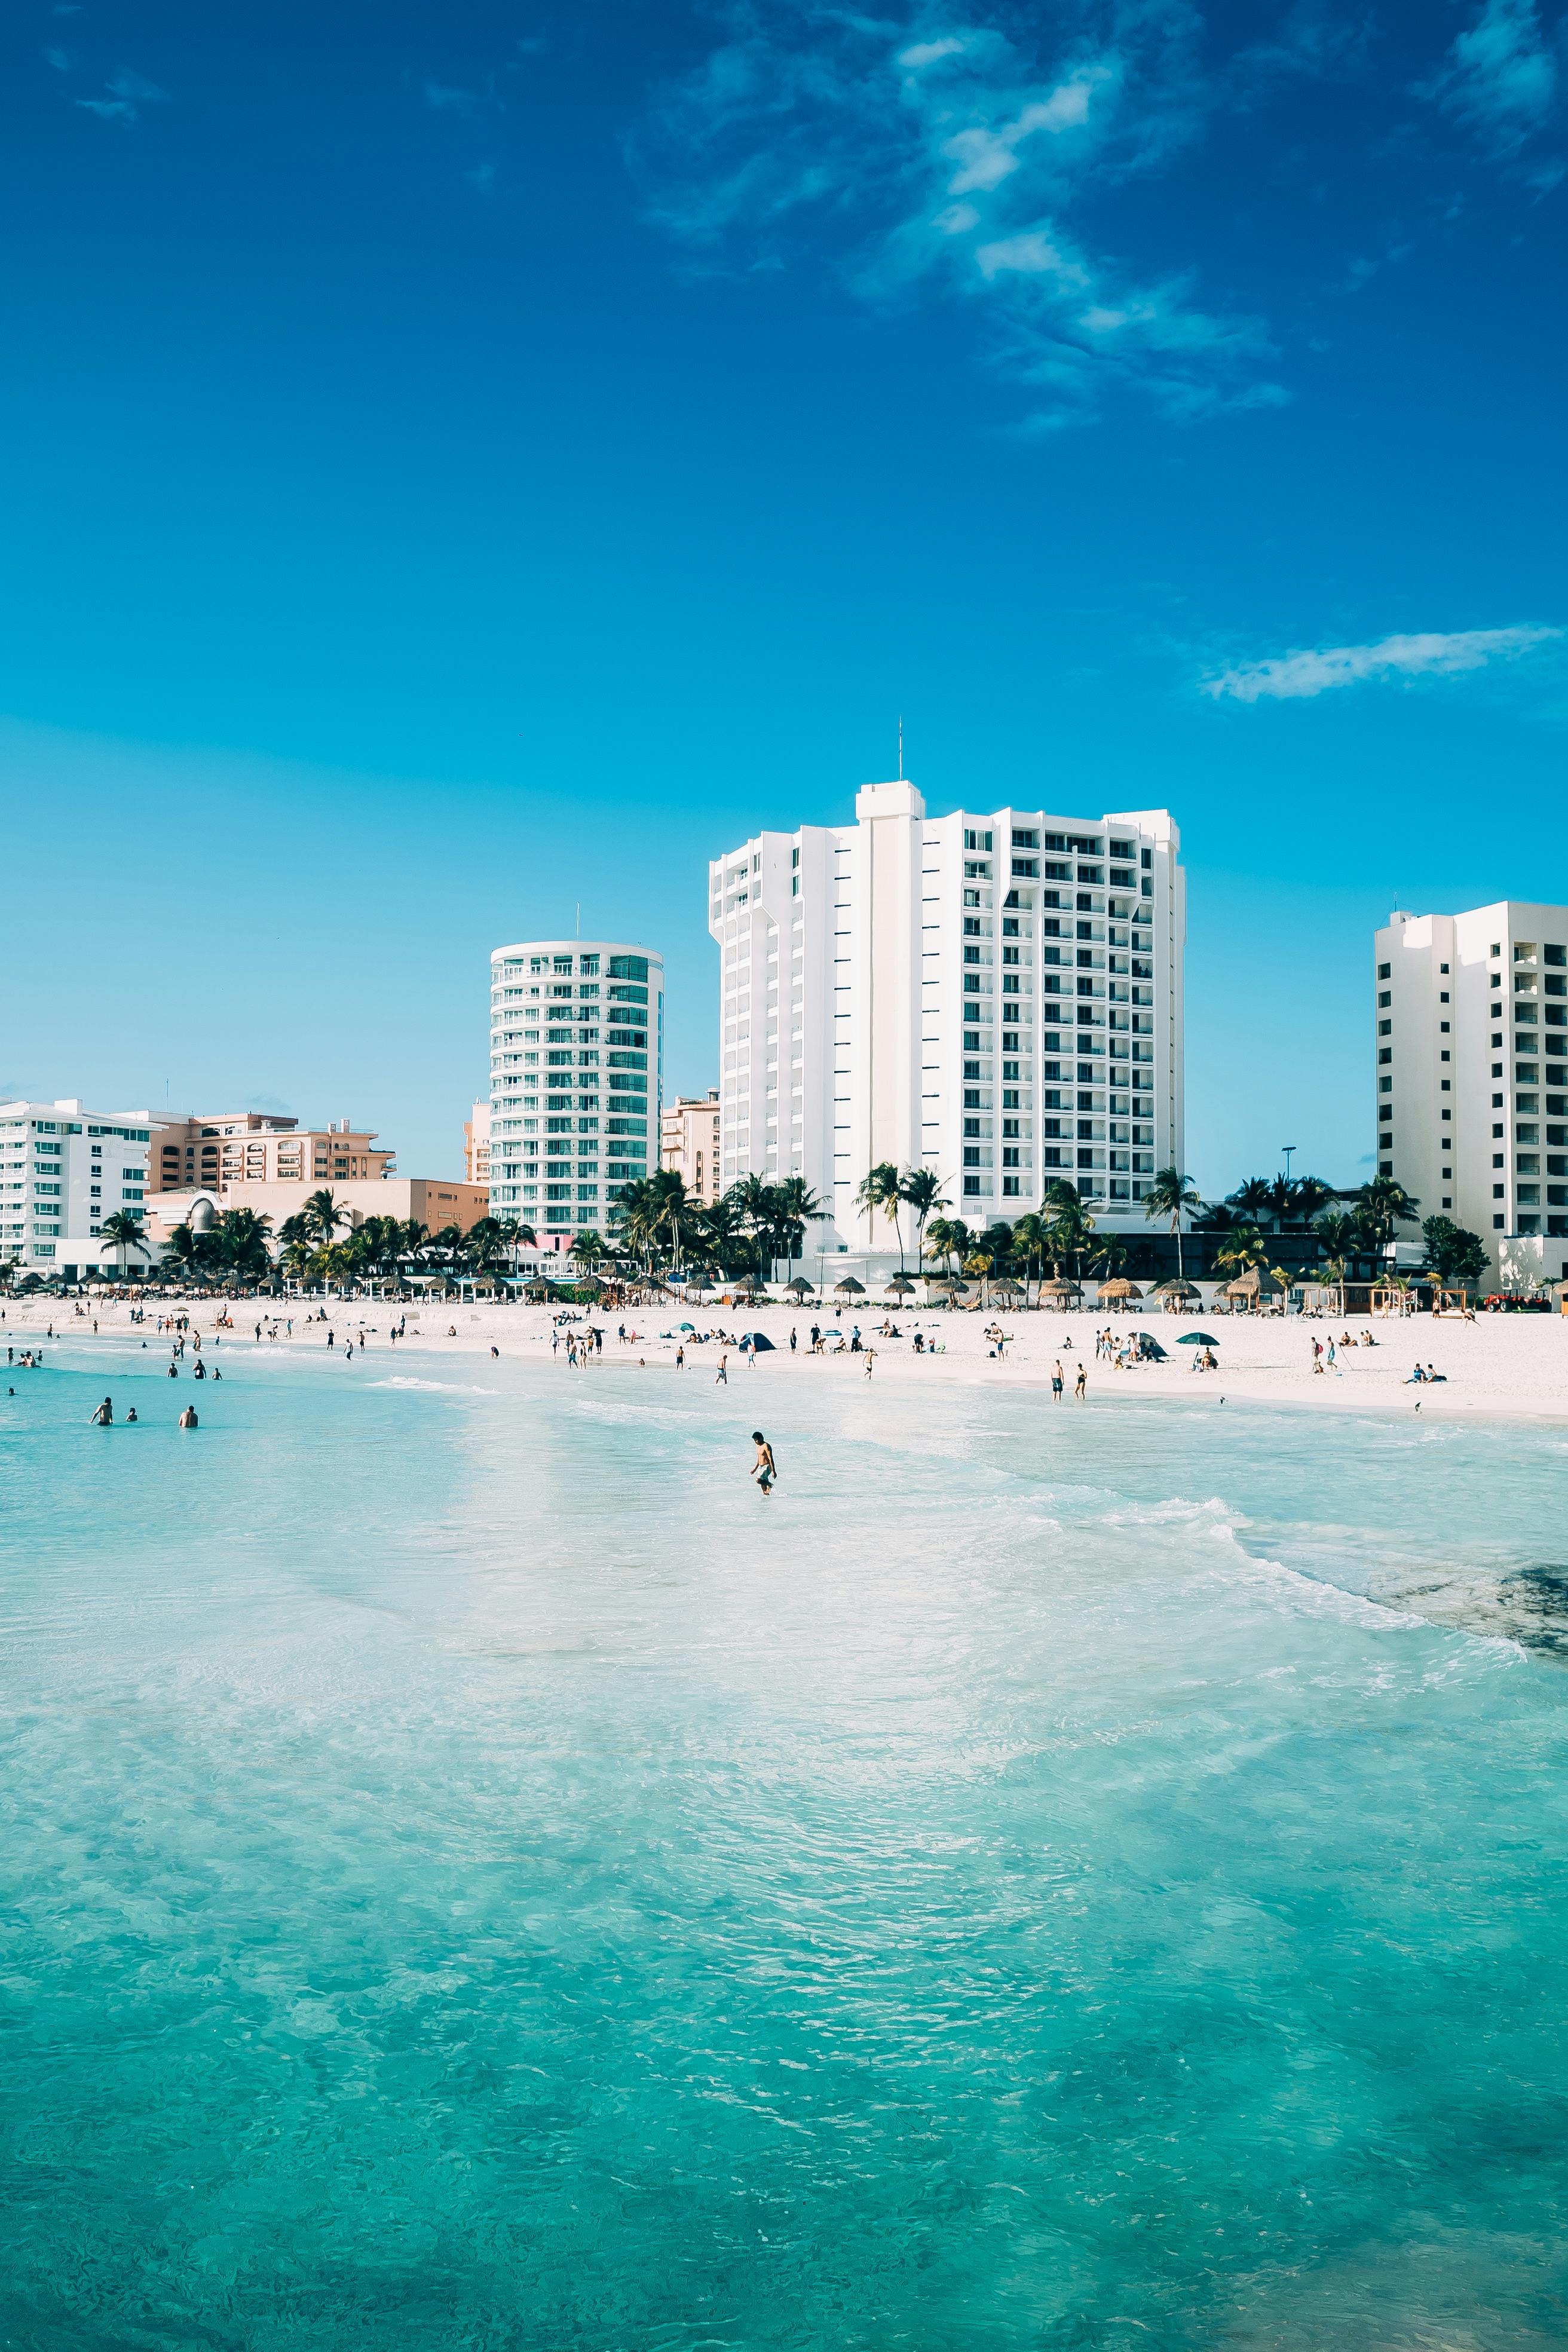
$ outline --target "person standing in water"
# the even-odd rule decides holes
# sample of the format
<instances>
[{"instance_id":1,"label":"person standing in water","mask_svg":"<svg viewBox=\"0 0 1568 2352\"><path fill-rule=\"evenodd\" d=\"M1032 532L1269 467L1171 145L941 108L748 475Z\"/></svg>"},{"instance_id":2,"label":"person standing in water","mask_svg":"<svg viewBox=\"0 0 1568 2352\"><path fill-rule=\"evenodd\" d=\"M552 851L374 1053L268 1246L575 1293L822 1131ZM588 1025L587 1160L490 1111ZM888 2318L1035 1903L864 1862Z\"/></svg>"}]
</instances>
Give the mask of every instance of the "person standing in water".
<instances>
[{"instance_id":1,"label":"person standing in water","mask_svg":"<svg viewBox=\"0 0 1568 2352\"><path fill-rule=\"evenodd\" d=\"M111 1399L107 1395L90 1417L89 1425L108 1426L112 1424L113 1419Z\"/></svg>"},{"instance_id":2,"label":"person standing in water","mask_svg":"<svg viewBox=\"0 0 1568 2352\"><path fill-rule=\"evenodd\" d=\"M1087 1379L1084 1368L1081 1362L1078 1365L1074 1393L1076 1402L1087 1402Z\"/></svg>"},{"instance_id":3,"label":"person standing in water","mask_svg":"<svg viewBox=\"0 0 1568 2352\"><path fill-rule=\"evenodd\" d=\"M188 1405L179 1416L178 1426L182 1429L195 1429L198 1425L198 1418L194 1407Z\"/></svg>"},{"instance_id":4,"label":"person standing in water","mask_svg":"<svg viewBox=\"0 0 1568 2352\"><path fill-rule=\"evenodd\" d=\"M757 1479L761 1491L764 1496L770 1493L777 1475L776 1465L771 1445L761 1430L754 1430L752 1434L757 1450L752 1475Z\"/></svg>"},{"instance_id":5,"label":"person standing in water","mask_svg":"<svg viewBox=\"0 0 1568 2352\"><path fill-rule=\"evenodd\" d=\"M1061 1363L1058 1359L1054 1365L1051 1380L1051 1386L1054 1402L1058 1404L1063 1401L1064 1386L1064 1376Z\"/></svg>"}]
</instances>

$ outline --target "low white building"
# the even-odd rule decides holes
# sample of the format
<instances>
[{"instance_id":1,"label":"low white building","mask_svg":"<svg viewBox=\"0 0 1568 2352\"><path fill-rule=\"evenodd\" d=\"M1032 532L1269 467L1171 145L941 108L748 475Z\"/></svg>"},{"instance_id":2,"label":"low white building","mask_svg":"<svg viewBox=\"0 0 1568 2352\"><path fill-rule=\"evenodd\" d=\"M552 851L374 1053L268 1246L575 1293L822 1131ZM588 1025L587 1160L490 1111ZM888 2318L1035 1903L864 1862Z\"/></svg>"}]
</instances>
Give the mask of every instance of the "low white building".
<instances>
[{"instance_id":1,"label":"low white building","mask_svg":"<svg viewBox=\"0 0 1568 2352\"><path fill-rule=\"evenodd\" d=\"M761 834L710 866L710 930L721 949L721 1181L802 1176L826 1206L807 1251L871 1257L880 1273L897 1250L889 1224L858 1210L856 1190L874 1164L932 1171L952 1213L975 1228L1037 1208L1047 1182L1071 1181L1101 1226L1147 1231L1141 1202L1156 1169L1182 1160L1184 886L1176 825L1163 809L1085 817L1010 807L930 818L914 785L903 781L863 787L852 825Z\"/></svg>"},{"instance_id":2,"label":"low white building","mask_svg":"<svg viewBox=\"0 0 1568 2352\"><path fill-rule=\"evenodd\" d=\"M1377 1167L1417 1198L1423 1218L1437 1213L1483 1237L1499 1286L1531 1278L1568 1276L1568 907L1505 900L1455 915L1394 913L1374 940Z\"/></svg>"},{"instance_id":3,"label":"low white building","mask_svg":"<svg viewBox=\"0 0 1568 2352\"><path fill-rule=\"evenodd\" d=\"M148 1188L150 1148L156 1123L148 1111L89 1112L79 1097L47 1103L18 1100L0 1105L0 1261L15 1264L21 1272L71 1281L98 1274L101 1265L144 1264L133 1252L127 1257L100 1239L104 1218L121 1211L142 1214Z\"/></svg>"}]
</instances>

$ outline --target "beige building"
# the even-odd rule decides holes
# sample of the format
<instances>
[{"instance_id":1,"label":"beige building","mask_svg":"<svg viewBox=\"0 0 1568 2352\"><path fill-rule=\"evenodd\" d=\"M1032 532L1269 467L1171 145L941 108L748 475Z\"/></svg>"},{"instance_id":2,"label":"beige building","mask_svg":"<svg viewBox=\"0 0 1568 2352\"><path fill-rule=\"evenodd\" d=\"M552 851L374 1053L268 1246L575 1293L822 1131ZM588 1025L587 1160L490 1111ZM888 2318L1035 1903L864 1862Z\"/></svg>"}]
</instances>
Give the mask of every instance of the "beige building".
<instances>
[{"instance_id":1,"label":"beige building","mask_svg":"<svg viewBox=\"0 0 1568 2352\"><path fill-rule=\"evenodd\" d=\"M490 1127L490 1103L487 1100L473 1103L469 1120L464 1125L464 1153L466 1180L470 1182L488 1185L489 1174Z\"/></svg>"},{"instance_id":2,"label":"beige building","mask_svg":"<svg viewBox=\"0 0 1568 2352\"><path fill-rule=\"evenodd\" d=\"M455 1223L464 1234L489 1213L488 1188L458 1181L393 1177L333 1181L311 1186L310 1190L330 1189L339 1207L347 1210L355 1227L373 1215L422 1223L433 1234ZM310 1193L290 1178L279 1181L237 1181L226 1185L150 1192L145 1205L147 1239L159 1249L175 1226L189 1222L197 1232L207 1228L220 1211L246 1207L269 1219L274 1239L286 1220L299 1213Z\"/></svg>"},{"instance_id":3,"label":"beige building","mask_svg":"<svg viewBox=\"0 0 1568 2352\"><path fill-rule=\"evenodd\" d=\"M714 1087L703 1097L679 1097L662 1113L660 1127L660 1167L681 1174L689 1194L708 1205L718 1201L721 1188L720 1129L721 1110L719 1088Z\"/></svg>"},{"instance_id":4,"label":"beige building","mask_svg":"<svg viewBox=\"0 0 1568 2352\"><path fill-rule=\"evenodd\" d=\"M318 1129L301 1129L295 1118L249 1111L157 1121L147 1185L151 1192L209 1188L226 1194L237 1184L291 1185L308 1190L387 1176L395 1170L395 1152L375 1150L375 1132L352 1129L346 1119Z\"/></svg>"}]
</instances>

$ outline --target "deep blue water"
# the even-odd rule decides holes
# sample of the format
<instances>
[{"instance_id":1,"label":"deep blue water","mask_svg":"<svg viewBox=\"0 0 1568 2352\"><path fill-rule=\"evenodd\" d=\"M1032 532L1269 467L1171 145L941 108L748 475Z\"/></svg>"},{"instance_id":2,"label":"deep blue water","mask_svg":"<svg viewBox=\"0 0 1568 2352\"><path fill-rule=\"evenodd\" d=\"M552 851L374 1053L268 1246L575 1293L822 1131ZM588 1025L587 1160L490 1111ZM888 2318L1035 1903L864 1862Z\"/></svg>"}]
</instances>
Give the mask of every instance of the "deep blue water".
<instances>
[{"instance_id":1,"label":"deep blue water","mask_svg":"<svg viewBox=\"0 0 1568 2352\"><path fill-rule=\"evenodd\" d=\"M0 2346L35 2347L1326 2347L1346 2352L1558 2347L1568 2333L1568 1938L1565 1438L1550 1431L1096 1400L1087 1411L941 1386L879 1389L778 1359L716 1392L709 1372L276 1360L231 1343L222 1387L169 1383L115 1348L68 1345L0 1402L0 1590L8 1701L0 1763ZM783 1480L766 1502L746 1480L754 1420L775 1438ZM142 1428L85 1426L106 1385Z\"/></svg>"}]
</instances>

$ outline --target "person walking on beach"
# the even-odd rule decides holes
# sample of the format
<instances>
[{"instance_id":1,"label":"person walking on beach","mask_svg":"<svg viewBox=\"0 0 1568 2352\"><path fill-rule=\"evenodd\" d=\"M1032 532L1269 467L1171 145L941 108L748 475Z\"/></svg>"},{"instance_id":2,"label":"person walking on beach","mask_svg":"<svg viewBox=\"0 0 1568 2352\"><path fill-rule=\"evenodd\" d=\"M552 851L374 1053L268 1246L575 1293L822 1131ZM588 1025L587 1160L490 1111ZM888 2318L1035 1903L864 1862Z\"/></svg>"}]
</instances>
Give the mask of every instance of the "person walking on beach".
<instances>
[{"instance_id":1,"label":"person walking on beach","mask_svg":"<svg viewBox=\"0 0 1568 2352\"><path fill-rule=\"evenodd\" d=\"M776 1466L772 1447L760 1429L752 1433L757 1452L752 1475L757 1479L761 1491L764 1496L769 1494L777 1475Z\"/></svg>"},{"instance_id":2,"label":"person walking on beach","mask_svg":"<svg viewBox=\"0 0 1568 2352\"><path fill-rule=\"evenodd\" d=\"M1087 1398L1087 1379L1084 1367L1081 1362L1078 1365L1074 1393L1076 1402L1085 1402Z\"/></svg>"},{"instance_id":3,"label":"person walking on beach","mask_svg":"<svg viewBox=\"0 0 1568 2352\"><path fill-rule=\"evenodd\" d=\"M1054 1365L1051 1381L1053 1402L1058 1404L1063 1401L1064 1388L1064 1374L1061 1363L1058 1359Z\"/></svg>"},{"instance_id":4,"label":"person walking on beach","mask_svg":"<svg viewBox=\"0 0 1568 2352\"><path fill-rule=\"evenodd\" d=\"M721 1353L721 1359L716 1375L715 1384L728 1384L727 1378L727 1353Z\"/></svg>"}]
</instances>

